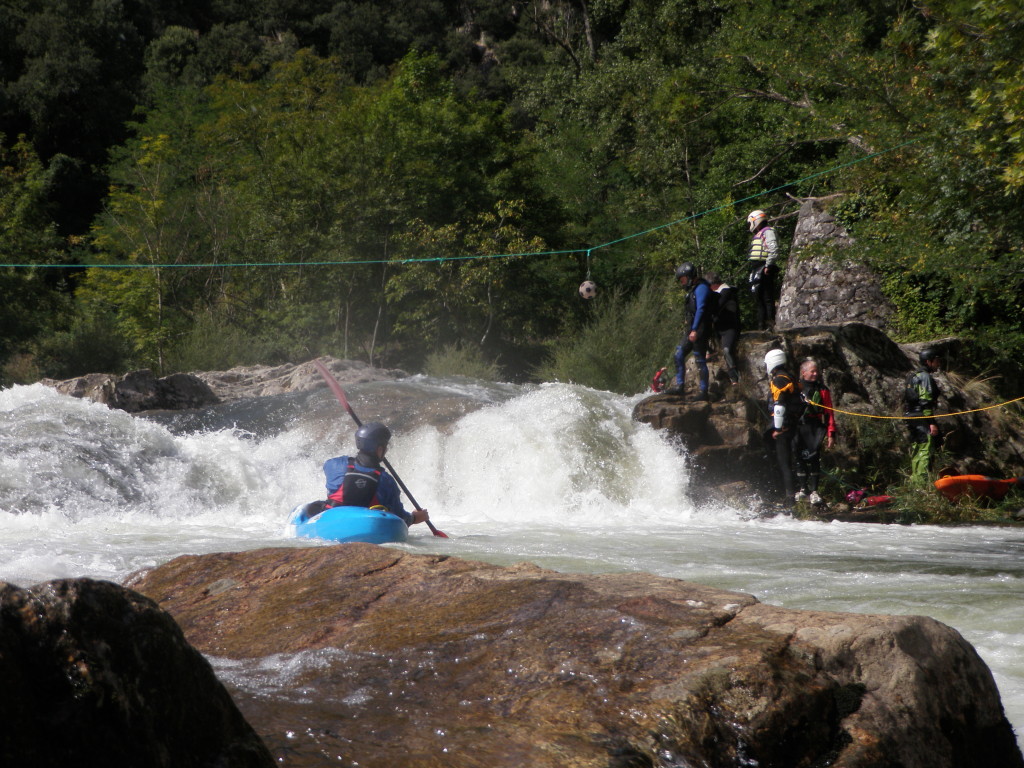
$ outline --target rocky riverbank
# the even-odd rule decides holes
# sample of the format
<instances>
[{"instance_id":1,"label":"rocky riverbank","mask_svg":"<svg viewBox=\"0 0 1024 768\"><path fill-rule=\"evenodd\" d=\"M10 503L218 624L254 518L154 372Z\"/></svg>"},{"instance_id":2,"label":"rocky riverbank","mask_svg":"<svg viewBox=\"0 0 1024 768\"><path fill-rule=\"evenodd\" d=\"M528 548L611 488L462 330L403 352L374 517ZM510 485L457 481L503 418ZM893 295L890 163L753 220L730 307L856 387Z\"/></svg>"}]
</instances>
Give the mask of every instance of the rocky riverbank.
<instances>
[{"instance_id":1,"label":"rocky riverbank","mask_svg":"<svg viewBox=\"0 0 1024 768\"><path fill-rule=\"evenodd\" d=\"M823 456L822 467L851 488L869 487L880 478L899 478L895 468L907 465L907 439L901 418L905 377L916 368L920 344L898 345L873 325L847 323L836 326L804 327L775 332L750 332L743 334L739 351L740 386L732 387L720 358L711 358L711 402L694 402L683 396L655 394L635 405L634 418L674 434L694 458L692 489L697 498L712 497L740 504L753 497L778 498L777 473L773 457L768 457L763 436L768 426L768 382L762 358L769 349L784 349L795 370L802 359L815 358L832 395L839 432L837 444ZM949 473L1012 477L1024 474L1024 423L1016 406L1002 407L993 389L984 385L984 372L975 369L961 339L950 338L929 343L943 354L946 366L937 376L945 396L940 400L939 421L944 437L944 459L950 462ZM854 509L836 502L818 513L828 519L884 521L886 511ZM697 376L691 356L687 377L694 394Z\"/></svg>"},{"instance_id":2,"label":"rocky riverbank","mask_svg":"<svg viewBox=\"0 0 1024 768\"><path fill-rule=\"evenodd\" d=\"M61 381L44 379L40 382L70 396L87 398L134 414L152 410L175 410L199 408L240 399L307 391L325 386L314 364L310 361L299 364L240 366L227 371L179 373L158 379L148 368L121 375L96 373ZM343 360L327 356L320 359L342 385L406 378L408 374L402 370L376 368L360 361Z\"/></svg>"}]
</instances>

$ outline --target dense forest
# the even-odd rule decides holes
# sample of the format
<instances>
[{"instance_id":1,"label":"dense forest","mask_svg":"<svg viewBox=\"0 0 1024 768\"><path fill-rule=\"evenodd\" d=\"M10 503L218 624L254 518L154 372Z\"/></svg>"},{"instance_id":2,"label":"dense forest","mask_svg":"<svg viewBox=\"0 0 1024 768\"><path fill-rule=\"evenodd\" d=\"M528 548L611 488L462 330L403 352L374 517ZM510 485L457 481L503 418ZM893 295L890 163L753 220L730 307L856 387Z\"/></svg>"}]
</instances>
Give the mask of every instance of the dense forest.
<instances>
[{"instance_id":1,"label":"dense forest","mask_svg":"<svg viewBox=\"0 0 1024 768\"><path fill-rule=\"evenodd\" d=\"M668 361L681 322L672 266L687 259L741 284L746 277L747 212L766 209L787 250L800 198L834 195L831 210L857 240L847 254L872 266L898 310L892 332L902 341L965 334L994 350L993 367L1013 361L1024 343L1024 11L1016 0L851 0L847 3L752 0L0 0L0 384L148 366L161 374L332 354L418 371L459 360L517 380L551 374L626 392L639 390L653 369ZM597 299L583 302L575 288L588 276L600 286Z\"/></svg>"}]
</instances>

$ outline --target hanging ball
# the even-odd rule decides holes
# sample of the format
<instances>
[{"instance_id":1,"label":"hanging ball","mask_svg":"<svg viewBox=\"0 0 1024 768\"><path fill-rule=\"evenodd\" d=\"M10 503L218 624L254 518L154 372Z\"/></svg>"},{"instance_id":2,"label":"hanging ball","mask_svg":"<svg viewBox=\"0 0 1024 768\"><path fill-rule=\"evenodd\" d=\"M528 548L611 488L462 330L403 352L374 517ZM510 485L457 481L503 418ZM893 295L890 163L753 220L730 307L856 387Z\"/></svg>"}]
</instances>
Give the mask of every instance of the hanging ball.
<instances>
[{"instance_id":1,"label":"hanging ball","mask_svg":"<svg viewBox=\"0 0 1024 768\"><path fill-rule=\"evenodd\" d=\"M594 298L597 292L597 286L592 280L585 280L579 287L579 293L582 298L588 300Z\"/></svg>"}]
</instances>

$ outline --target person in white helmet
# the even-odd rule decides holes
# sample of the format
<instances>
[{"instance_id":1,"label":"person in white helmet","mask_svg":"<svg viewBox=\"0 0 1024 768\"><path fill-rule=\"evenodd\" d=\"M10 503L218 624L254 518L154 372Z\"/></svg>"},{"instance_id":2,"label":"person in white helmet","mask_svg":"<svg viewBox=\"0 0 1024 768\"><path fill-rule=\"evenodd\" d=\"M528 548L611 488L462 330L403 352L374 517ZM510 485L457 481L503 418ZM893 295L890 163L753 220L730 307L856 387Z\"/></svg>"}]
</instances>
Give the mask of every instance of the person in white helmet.
<instances>
[{"instance_id":1,"label":"person in white helmet","mask_svg":"<svg viewBox=\"0 0 1024 768\"><path fill-rule=\"evenodd\" d=\"M787 503L801 500L796 498L793 464L793 441L799 421L803 411L803 405L795 378L786 368L787 360L785 352L779 349L771 349L765 356L764 360L769 380L770 388L768 403L769 417L771 424L768 434L770 444L774 450Z\"/></svg>"},{"instance_id":2,"label":"person in white helmet","mask_svg":"<svg viewBox=\"0 0 1024 768\"><path fill-rule=\"evenodd\" d=\"M771 330L775 320L775 278L779 268L775 264L778 254L778 242L774 228L769 226L766 213L761 210L754 210L747 217L749 230L753 234L748 257L751 268L749 280L757 309L758 327L762 330Z\"/></svg>"}]
</instances>

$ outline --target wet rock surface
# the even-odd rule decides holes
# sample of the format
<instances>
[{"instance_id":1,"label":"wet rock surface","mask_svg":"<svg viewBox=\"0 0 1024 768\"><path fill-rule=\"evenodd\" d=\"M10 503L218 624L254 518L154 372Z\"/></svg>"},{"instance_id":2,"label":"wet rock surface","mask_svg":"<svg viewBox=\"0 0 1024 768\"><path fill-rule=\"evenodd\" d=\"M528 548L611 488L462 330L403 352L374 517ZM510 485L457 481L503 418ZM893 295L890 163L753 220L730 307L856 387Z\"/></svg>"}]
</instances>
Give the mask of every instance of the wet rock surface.
<instances>
[{"instance_id":1,"label":"wet rock surface","mask_svg":"<svg viewBox=\"0 0 1024 768\"><path fill-rule=\"evenodd\" d=\"M147 598L108 582L79 579L49 582L26 589L0 582L0 766L107 766L269 768L275 764L268 750L244 719L208 663L185 639L174 620Z\"/></svg>"},{"instance_id":2,"label":"wet rock surface","mask_svg":"<svg viewBox=\"0 0 1024 768\"><path fill-rule=\"evenodd\" d=\"M227 371L180 373L157 379L148 368L119 375L95 373L62 381L43 379L42 383L70 396L87 398L132 413L156 410L175 410L199 408L240 399L309 391L325 386L323 380L311 361L303 363L274 366L240 366ZM320 359L342 385L406 378L409 374L397 369L380 369L359 361L324 357Z\"/></svg>"},{"instance_id":3,"label":"wet rock surface","mask_svg":"<svg viewBox=\"0 0 1024 768\"><path fill-rule=\"evenodd\" d=\"M287 364L276 366L242 366L221 372L196 372L191 374L205 382L220 399L226 401L244 398L308 391L324 387L324 382L312 361L299 364ZM328 356L319 358L343 386L368 382L394 380L405 378L409 375L403 370L377 368L360 361L339 359Z\"/></svg>"},{"instance_id":4,"label":"wet rock surface","mask_svg":"<svg viewBox=\"0 0 1024 768\"><path fill-rule=\"evenodd\" d=\"M51 387L64 394L92 400L131 413L160 409L175 409L198 408L219 403L220 399L208 385L198 377L191 374L179 373L158 379L148 368L118 376L110 374L96 373L61 381L44 379L40 382Z\"/></svg>"},{"instance_id":5,"label":"wet rock surface","mask_svg":"<svg viewBox=\"0 0 1024 768\"><path fill-rule=\"evenodd\" d=\"M426 556L365 544L181 557L126 582L175 616L192 644L230 669L258 668L260 686L233 685L238 704L282 765L439 766L804 766L962 768L1024 765L989 670L958 632L932 619L794 611L762 605L754 597L639 573L591 575L560 574L529 565L502 567L437 555ZM284 681L279 695L268 694L267 677L275 667Z\"/></svg>"}]
</instances>

